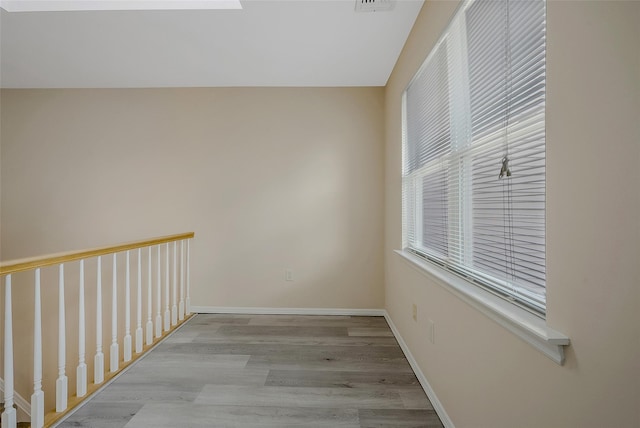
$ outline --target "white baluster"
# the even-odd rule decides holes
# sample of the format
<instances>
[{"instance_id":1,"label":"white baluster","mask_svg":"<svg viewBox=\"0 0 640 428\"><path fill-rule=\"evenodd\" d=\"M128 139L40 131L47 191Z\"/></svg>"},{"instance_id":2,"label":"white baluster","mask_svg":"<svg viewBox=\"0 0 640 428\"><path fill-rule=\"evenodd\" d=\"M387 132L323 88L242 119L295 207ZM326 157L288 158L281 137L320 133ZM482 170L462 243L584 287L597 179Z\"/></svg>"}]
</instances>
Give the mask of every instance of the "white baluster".
<instances>
[{"instance_id":1,"label":"white baluster","mask_svg":"<svg viewBox=\"0 0 640 428\"><path fill-rule=\"evenodd\" d=\"M14 375L13 360L13 340L12 317L11 275L10 274L5 277L5 304L4 359L4 410L1 416L1 423L3 427L16 428L17 424L16 413L16 409L13 407L14 403L14 384L13 379Z\"/></svg>"},{"instance_id":2,"label":"white baluster","mask_svg":"<svg viewBox=\"0 0 640 428\"><path fill-rule=\"evenodd\" d=\"M191 314L190 290L190 240L187 240L186 266L186 313L187 315Z\"/></svg>"},{"instance_id":3,"label":"white baluster","mask_svg":"<svg viewBox=\"0 0 640 428\"><path fill-rule=\"evenodd\" d=\"M180 249L180 298L178 308L178 320L184 320L185 314L184 291L184 241L182 239Z\"/></svg>"},{"instance_id":4,"label":"white baluster","mask_svg":"<svg viewBox=\"0 0 640 428\"><path fill-rule=\"evenodd\" d=\"M173 274L172 291L173 303L171 313L171 325L173 326L177 324L178 317L177 304L177 244L175 240L173 243Z\"/></svg>"},{"instance_id":5,"label":"white baluster","mask_svg":"<svg viewBox=\"0 0 640 428\"><path fill-rule=\"evenodd\" d=\"M117 339L117 270L116 255L114 252L113 257L113 276L112 299L112 341L110 349L110 372L116 372L119 367L119 347Z\"/></svg>"},{"instance_id":6,"label":"white baluster","mask_svg":"<svg viewBox=\"0 0 640 428\"><path fill-rule=\"evenodd\" d=\"M155 330L155 334L156 338L160 338L162 334L162 325L161 302L162 298L161 287L161 247L159 244L157 247L157 310Z\"/></svg>"},{"instance_id":7,"label":"white baluster","mask_svg":"<svg viewBox=\"0 0 640 428\"><path fill-rule=\"evenodd\" d=\"M146 342L147 346L151 345L153 341L153 335L152 306L152 264L151 266L152 258L152 247L148 247L148 272L147 303L147 313L148 317L146 327Z\"/></svg>"},{"instance_id":8,"label":"white baluster","mask_svg":"<svg viewBox=\"0 0 640 428\"><path fill-rule=\"evenodd\" d=\"M61 412L67 409L68 389L68 380L65 373L66 357L66 343L65 320L64 281L64 265L60 263L59 268L59 325L58 358L58 377L56 381L56 412Z\"/></svg>"},{"instance_id":9,"label":"white baluster","mask_svg":"<svg viewBox=\"0 0 640 428\"><path fill-rule=\"evenodd\" d=\"M131 313L130 304L130 262L129 251L126 251L126 266L125 289L125 325L124 348L124 362L131 361L132 357L132 338L130 332L130 311Z\"/></svg>"},{"instance_id":10,"label":"white baluster","mask_svg":"<svg viewBox=\"0 0 640 428\"><path fill-rule=\"evenodd\" d=\"M170 285L169 278L169 242L166 245L166 255L165 278L165 304L166 304L164 316L164 331L168 331L170 328L170 311L169 307L170 303L169 290Z\"/></svg>"},{"instance_id":11,"label":"white baluster","mask_svg":"<svg viewBox=\"0 0 640 428\"><path fill-rule=\"evenodd\" d=\"M94 384L101 384L104 380L104 356L102 346L102 279L101 256L97 256L97 276L96 280L97 284L96 289L96 353L94 359Z\"/></svg>"},{"instance_id":12,"label":"white baluster","mask_svg":"<svg viewBox=\"0 0 640 428\"><path fill-rule=\"evenodd\" d=\"M86 395L87 391L87 367L85 361L85 313L84 290L84 260L80 260L79 297L79 333L78 340L79 362L77 369L77 391L76 393L78 397L82 397Z\"/></svg>"},{"instance_id":13,"label":"white baluster","mask_svg":"<svg viewBox=\"0 0 640 428\"><path fill-rule=\"evenodd\" d=\"M141 257L141 248L138 248L138 256L137 285L137 310L136 317L137 325L136 323L135 344L135 353L141 353L143 348L143 341L142 318L142 296Z\"/></svg>"},{"instance_id":14,"label":"white baluster","mask_svg":"<svg viewBox=\"0 0 640 428\"><path fill-rule=\"evenodd\" d=\"M40 272L39 267L35 271L34 310L34 327L33 346L34 352L33 369L34 391L31 397L31 426L34 428L42 428L44 424L44 393L42 390L42 345L41 312Z\"/></svg>"}]
</instances>

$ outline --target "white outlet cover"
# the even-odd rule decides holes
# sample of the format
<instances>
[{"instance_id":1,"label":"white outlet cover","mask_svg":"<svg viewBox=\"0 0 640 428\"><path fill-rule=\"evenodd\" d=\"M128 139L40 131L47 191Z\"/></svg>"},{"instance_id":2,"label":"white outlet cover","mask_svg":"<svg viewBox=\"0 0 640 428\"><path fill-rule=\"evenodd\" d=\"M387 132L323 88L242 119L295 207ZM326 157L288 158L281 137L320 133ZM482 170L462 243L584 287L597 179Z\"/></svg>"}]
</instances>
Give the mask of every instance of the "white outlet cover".
<instances>
[{"instance_id":1,"label":"white outlet cover","mask_svg":"<svg viewBox=\"0 0 640 428\"><path fill-rule=\"evenodd\" d=\"M293 281L293 271L290 269L285 269L285 280L288 281Z\"/></svg>"}]
</instances>

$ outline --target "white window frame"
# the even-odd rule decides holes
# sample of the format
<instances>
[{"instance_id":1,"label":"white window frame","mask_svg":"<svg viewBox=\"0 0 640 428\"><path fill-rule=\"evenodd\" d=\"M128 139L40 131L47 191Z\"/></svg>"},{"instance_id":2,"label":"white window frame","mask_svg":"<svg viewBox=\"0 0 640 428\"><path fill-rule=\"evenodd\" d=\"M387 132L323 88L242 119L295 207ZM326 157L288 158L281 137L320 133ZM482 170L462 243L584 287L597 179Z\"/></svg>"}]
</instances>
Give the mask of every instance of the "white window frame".
<instances>
[{"instance_id":1,"label":"white window frame","mask_svg":"<svg viewBox=\"0 0 640 428\"><path fill-rule=\"evenodd\" d=\"M567 336L548 327L541 313L532 311L530 307L505 298L476 280L465 278L447 268L446 262L441 255L429 254L429 250L422 245L422 222L418 217L414 223L415 245L419 251L410 250L407 240L406 229L402 231L403 249L394 251L409 265L457 296L535 347L557 363L564 364L564 348L570 342ZM443 162L458 164L462 162L470 163L472 153L487 144L501 144L488 136L486 143L475 142L473 146L459 147L459 141L452 137L450 154L445 155L448 160L434 159L405 176L404 171L408 154L406 149L407 133L406 89L402 96L403 192L403 204L414 203L413 215L419 217L423 214L421 192L422 186L417 183L426 173L440 167ZM452 212L460 213L463 222L448 222L448 231L449 239L456 239L459 234L465 242L462 254L457 255L462 259L471 257L471 192L460 192L450 186L448 198L449 220ZM464 14L456 21L460 8L468 7L470 3L464 2L454 16L452 22L432 50L432 55L448 37L462 37L463 40L456 40L458 46L462 46L464 55L451 55L456 60L465 63L460 65L466 71L466 38L460 31L466 29ZM460 90L458 96L452 98L463 104L452 108L452 112L464 112L454 117L450 122L458 122L457 129L470 129L470 101L467 96L468 91ZM466 167L466 176L459 174L461 185L470 188L471 179L470 174L471 168ZM461 88L468 84L468 73L460 73L454 77L467 80L452 87ZM412 180L414 193L407 195L406 180ZM407 222L407 207L403 205L403 225ZM431 57L431 53L416 74L418 76ZM451 31L452 25L463 26L455 31ZM463 265L463 259L456 262ZM464 207L464 213L458 204ZM489 280L495 282L495 277Z\"/></svg>"}]
</instances>

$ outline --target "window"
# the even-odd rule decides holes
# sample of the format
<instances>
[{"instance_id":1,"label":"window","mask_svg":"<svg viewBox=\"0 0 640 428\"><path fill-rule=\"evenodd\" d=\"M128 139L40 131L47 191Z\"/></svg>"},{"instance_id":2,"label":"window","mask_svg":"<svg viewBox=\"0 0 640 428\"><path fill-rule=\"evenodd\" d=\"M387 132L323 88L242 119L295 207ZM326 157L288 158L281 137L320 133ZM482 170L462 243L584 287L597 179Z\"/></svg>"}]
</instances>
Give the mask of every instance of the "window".
<instances>
[{"instance_id":1,"label":"window","mask_svg":"<svg viewBox=\"0 0 640 428\"><path fill-rule=\"evenodd\" d=\"M545 311L545 2L539 0L509 1L466 0L461 6L403 95L403 248L539 314Z\"/></svg>"}]
</instances>

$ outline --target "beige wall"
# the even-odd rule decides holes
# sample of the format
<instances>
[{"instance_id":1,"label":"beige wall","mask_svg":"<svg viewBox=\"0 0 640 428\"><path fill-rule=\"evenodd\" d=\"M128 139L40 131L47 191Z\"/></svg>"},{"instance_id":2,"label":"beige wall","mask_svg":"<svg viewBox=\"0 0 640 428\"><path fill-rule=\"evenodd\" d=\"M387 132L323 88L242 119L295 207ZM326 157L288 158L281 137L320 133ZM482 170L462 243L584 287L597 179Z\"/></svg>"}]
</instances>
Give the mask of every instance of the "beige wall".
<instances>
[{"instance_id":1,"label":"beige wall","mask_svg":"<svg viewBox=\"0 0 640 428\"><path fill-rule=\"evenodd\" d=\"M383 308L382 244L383 240L383 88L229 88L225 89L92 90L2 90L1 245L3 260L97 246L186 231L197 232L192 247L192 305L327 308ZM33 273L14 274L14 329L17 391L28 399L32 385ZM46 407L53 408L57 360L57 275L55 267L43 269L43 328ZM75 368L77 364L78 288L78 263L66 266L67 371L70 393L75 393ZM87 357L89 380L93 380L93 357L95 350L95 259L86 263ZM111 257L103 260L103 344L106 368L111 337ZM124 254L118 255L119 301L118 327L121 359L125 329L123 312ZM136 327L135 302L136 254L132 254L132 335ZM146 321L146 270L143 273L143 325ZM293 268L294 282L284 281L284 268Z\"/></svg>"},{"instance_id":2,"label":"beige wall","mask_svg":"<svg viewBox=\"0 0 640 428\"><path fill-rule=\"evenodd\" d=\"M638 53L640 2L550 2L548 9L547 188L548 324L572 337L565 365L561 367L402 262L392 251L400 246L400 94L456 9L455 1L426 3L386 88L318 89L2 90L1 250L4 259L115 242L187 230L196 230L193 252L194 305L381 308L383 302L456 427L628 427L640 425L639 330L640 191L639 66ZM436 344L429 344L424 335L427 318L436 321ZM382 294L382 223L385 217L385 298ZM282 280L285 267L294 268L295 282ZM411 303L419 307L417 324L411 320ZM68 356L69 368L75 364L75 356Z\"/></svg>"},{"instance_id":3,"label":"beige wall","mask_svg":"<svg viewBox=\"0 0 640 428\"><path fill-rule=\"evenodd\" d=\"M100 90L2 90L2 253L4 260L58 251L77 249L191 230L197 232L192 251L193 304L208 306L322 307L341 308L381 308L383 304L382 268L383 168L383 88L222 88L216 89ZM294 269L294 282L284 282L284 268Z\"/></svg>"},{"instance_id":4,"label":"beige wall","mask_svg":"<svg viewBox=\"0 0 640 428\"><path fill-rule=\"evenodd\" d=\"M565 366L559 366L527 344L405 264L391 251L401 246L401 134L400 97L405 86L428 53L457 6L454 2L426 2L386 88L386 307L456 427L640 427L640 349L639 291L640 277L640 126L640 58L640 2L548 2L547 207L548 324L571 337ZM426 340L426 319L435 320L435 345ZM418 303L418 322L411 319L411 303Z\"/></svg>"}]
</instances>

